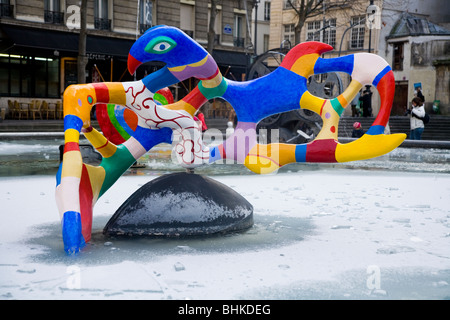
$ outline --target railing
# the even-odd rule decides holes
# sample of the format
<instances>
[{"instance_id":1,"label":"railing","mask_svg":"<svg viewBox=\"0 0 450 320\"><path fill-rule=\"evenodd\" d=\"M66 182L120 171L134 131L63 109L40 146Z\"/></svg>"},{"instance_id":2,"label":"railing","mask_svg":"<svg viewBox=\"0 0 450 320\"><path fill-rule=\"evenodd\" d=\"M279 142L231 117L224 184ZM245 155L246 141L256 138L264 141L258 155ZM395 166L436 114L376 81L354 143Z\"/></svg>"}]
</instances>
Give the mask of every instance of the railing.
<instances>
[{"instance_id":1,"label":"railing","mask_svg":"<svg viewBox=\"0 0 450 320\"><path fill-rule=\"evenodd\" d=\"M358 40L350 40L348 44L348 50L363 50L364 48L364 40L362 39Z\"/></svg>"},{"instance_id":2,"label":"railing","mask_svg":"<svg viewBox=\"0 0 450 320\"><path fill-rule=\"evenodd\" d=\"M144 34L148 29L152 27L152 25L146 24L140 24L140 34Z\"/></svg>"},{"instance_id":3,"label":"railing","mask_svg":"<svg viewBox=\"0 0 450 320\"><path fill-rule=\"evenodd\" d=\"M94 28L98 30L111 30L111 20L107 19L99 18L94 18Z\"/></svg>"},{"instance_id":4,"label":"railing","mask_svg":"<svg viewBox=\"0 0 450 320\"><path fill-rule=\"evenodd\" d=\"M234 46L237 47L243 47L241 48L245 47L245 38L243 38L235 37L234 40Z\"/></svg>"},{"instance_id":5,"label":"railing","mask_svg":"<svg viewBox=\"0 0 450 320\"><path fill-rule=\"evenodd\" d=\"M14 10L14 6L13 5L5 4L0 4L0 17L13 17Z\"/></svg>"},{"instance_id":6,"label":"railing","mask_svg":"<svg viewBox=\"0 0 450 320\"><path fill-rule=\"evenodd\" d=\"M45 10L44 15L44 19L46 23L61 24L65 23L64 22L64 13L62 12L57 12L53 11Z\"/></svg>"}]
</instances>

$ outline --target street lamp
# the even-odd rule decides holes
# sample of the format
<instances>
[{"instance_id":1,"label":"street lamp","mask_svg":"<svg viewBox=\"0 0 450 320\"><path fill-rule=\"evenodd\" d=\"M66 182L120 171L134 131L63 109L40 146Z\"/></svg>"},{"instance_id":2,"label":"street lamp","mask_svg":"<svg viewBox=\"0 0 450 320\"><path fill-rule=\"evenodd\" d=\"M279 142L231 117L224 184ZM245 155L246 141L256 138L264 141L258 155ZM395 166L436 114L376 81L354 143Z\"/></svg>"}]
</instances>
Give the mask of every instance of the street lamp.
<instances>
[{"instance_id":1,"label":"street lamp","mask_svg":"<svg viewBox=\"0 0 450 320\"><path fill-rule=\"evenodd\" d=\"M370 0L369 6L367 7L366 12L367 17L366 18L367 23L369 26L369 42L368 51L370 54L371 50L371 42L372 26L372 22L369 16L372 15L374 15L376 12L376 7L373 0Z\"/></svg>"}]
</instances>

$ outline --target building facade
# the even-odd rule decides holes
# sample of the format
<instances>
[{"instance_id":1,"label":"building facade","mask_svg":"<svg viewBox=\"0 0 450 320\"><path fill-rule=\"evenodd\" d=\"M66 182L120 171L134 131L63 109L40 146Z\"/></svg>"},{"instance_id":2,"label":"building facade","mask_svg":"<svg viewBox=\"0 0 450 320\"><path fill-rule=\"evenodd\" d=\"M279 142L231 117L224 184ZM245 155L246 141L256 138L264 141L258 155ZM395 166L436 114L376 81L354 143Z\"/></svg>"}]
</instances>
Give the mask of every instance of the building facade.
<instances>
[{"instance_id":1,"label":"building facade","mask_svg":"<svg viewBox=\"0 0 450 320\"><path fill-rule=\"evenodd\" d=\"M383 4L381 18L384 27L380 30L380 48L379 52L392 66L396 82L396 89L392 114L397 115L402 115L416 93L416 87L420 86L425 98L425 109L431 114L435 113L432 105L436 102L439 106L439 114L450 115L450 103L449 99L450 87L449 73L450 59L450 8L445 0L413 1L401 1L385 0Z\"/></svg>"},{"instance_id":2,"label":"building facade","mask_svg":"<svg viewBox=\"0 0 450 320\"><path fill-rule=\"evenodd\" d=\"M366 24L366 11L370 1L360 0L351 1L347 0L326 0L320 3L311 14L307 16L301 29L297 29L299 22L299 16L292 6L293 5L299 7L300 1L292 0L291 3L287 0L271 0L272 9L270 27L270 48L277 48L289 46L292 47L299 42L312 41L318 41L326 43L332 46L335 49L324 54L325 59L360 52L367 52L378 53L379 33L375 28L371 29ZM379 99L376 90L372 90L373 94L373 113L376 114ZM349 84L351 80L349 75L339 73L344 88ZM351 109L347 107L343 115L351 115ZM381 1L374 1L374 5L381 5Z\"/></svg>"},{"instance_id":3,"label":"building facade","mask_svg":"<svg viewBox=\"0 0 450 320\"><path fill-rule=\"evenodd\" d=\"M374 33L371 35L365 21L366 11L369 1L358 0L354 1L342 0L330 0L325 1L312 12L306 19L298 37L299 42L312 41L319 41L327 43L334 47L334 51L329 55L345 54L361 51L368 51L369 47L369 37L371 37L371 51L376 53L377 47ZM272 0L271 8L272 6L270 37L270 47L277 49L284 40L288 40L292 46L296 44L295 39L296 27L299 21L299 16L290 4L288 0ZM300 1L292 0L291 2L294 6ZM380 4L380 1L374 1L375 5Z\"/></svg>"},{"instance_id":4,"label":"building facade","mask_svg":"<svg viewBox=\"0 0 450 320\"><path fill-rule=\"evenodd\" d=\"M77 69L78 43L81 17L79 0L1 0L0 8L0 107L5 107L7 98L31 99L35 98L60 99L66 87L77 82ZM86 68L86 83L108 81L129 81L134 79L127 71L127 62L128 52L134 41L150 27L160 24L175 26L181 29L206 48L211 5L209 0L87 0L87 29L86 54L88 62ZM249 55L253 54L250 35L250 23L253 1L234 0L232 1L217 1L214 50L212 53L222 71L226 76L241 80L246 71ZM136 76L139 79L161 67L158 62L141 67ZM196 84L189 82L180 86L181 90L189 91Z\"/></svg>"},{"instance_id":5,"label":"building facade","mask_svg":"<svg viewBox=\"0 0 450 320\"><path fill-rule=\"evenodd\" d=\"M256 55L260 55L269 50L272 49L269 45L270 35L270 27L271 5L271 0L257 0L253 2L254 6L252 20L252 32L251 39L253 39L254 51Z\"/></svg>"},{"instance_id":6,"label":"building facade","mask_svg":"<svg viewBox=\"0 0 450 320\"><path fill-rule=\"evenodd\" d=\"M414 95L414 84L422 83L423 91L428 96L426 108L431 112L433 100L439 100L441 114L450 114L448 97L450 88L448 72L449 42L446 29L450 23L450 8L446 0L381 0L377 1L361 0L352 1L340 0L325 0L311 16L306 18L305 22L297 38L302 42L311 40L324 42L329 44L335 48L323 56L331 57L360 52L371 52L382 56L393 66L396 83L396 94L392 111L392 115L403 115L405 106L409 104ZM299 20L298 15L287 0L271 0L271 6L272 10L270 24L270 48L277 48L286 42L295 45L296 27ZM413 25L408 33L400 34L395 29L402 20L402 15L406 12L416 17L404 20L404 25L419 23L422 27L416 30ZM372 23L368 22L366 13L371 2L375 5L376 11ZM379 99L378 91L371 89L374 94L372 102L374 115L378 113ZM344 87L350 82L350 77L346 75L341 75ZM350 115L351 111L346 108L344 115ZM300 1L292 0L292 4L296 5Z\"/></svg>"}]
</instances>

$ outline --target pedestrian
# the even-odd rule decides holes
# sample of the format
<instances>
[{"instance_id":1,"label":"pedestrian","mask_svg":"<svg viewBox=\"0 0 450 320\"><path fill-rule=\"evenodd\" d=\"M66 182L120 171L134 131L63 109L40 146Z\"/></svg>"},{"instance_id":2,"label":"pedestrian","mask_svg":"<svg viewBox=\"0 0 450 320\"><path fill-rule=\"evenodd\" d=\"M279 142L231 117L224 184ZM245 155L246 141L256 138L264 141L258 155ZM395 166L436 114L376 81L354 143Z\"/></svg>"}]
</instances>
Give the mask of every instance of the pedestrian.
<instances>
[{"instance_id":1,"label":"pedestrian","mask_svg":"<svg viewBox=\"0 0 450 320\"><path fill-rule=\"evenodd\" d=\"M368 117L372 116L372 103L371 105L372 99L372 94L373 94L370 89L371 88L366 88L368 89L364 90L363 94L359 99L362 103L363 113L363 117Z\"/></svg>"},{"instance_id":2,"label":"pedestrian","mask_svg":"<svg viewBox=\"0 0 450 320\"><path fill-rule=\"evenodd\" d=\"M352 117L359 117L360 115L360 101L359 99L361 95L360 96L360 92L358 92L354 99L353 99L351 103Z\"/></svg>"},{"instance_id":3,"label":"pedestrian","mask_svg":"<svg viewBox=\"0 0 450 320\"><path fill-rule=\"evenodd\" d=\"M413 140L421 140L421 137L425 127L424 122L419 118L423 118L425 115L425 109L423 103L423 102L420 98L416 97L414 99L413 97L411 104L411 108L409 109L410 117L410 139Z\"/></svg>"},{"instance_id":4,"label":"pedestrian","mask_svg":"<svg viewBox=\"0 0 450 320\"><path fill-rule=\"evenodd\" d=\"M234 109L231 109L229 112L228 122L229 121L231 121L232 122L234 127L237 125L237 117L235 112Z\"/></svg>"},{"instance_id":5,"label":"pedestrian","mask_svg":"<svg viewBox=\"0 0 450 320\"><path fill-rule=\"evenodd\" d=\"M227 123L226 134L226 138L230 137L234 132L233 122L229 121Z\"/></svg>"},{"instance_id":6,"label":"pedestrian","mask_svg":"<svg viewBox=\"0 0 450 320\"><path fill-rule=\"evenodd\" d=\"M354 122L353 127L354 128L352 132L352 137L355 138L359 138L364 135L364 131L360 122Z\"/></svg>"}]
</instances>

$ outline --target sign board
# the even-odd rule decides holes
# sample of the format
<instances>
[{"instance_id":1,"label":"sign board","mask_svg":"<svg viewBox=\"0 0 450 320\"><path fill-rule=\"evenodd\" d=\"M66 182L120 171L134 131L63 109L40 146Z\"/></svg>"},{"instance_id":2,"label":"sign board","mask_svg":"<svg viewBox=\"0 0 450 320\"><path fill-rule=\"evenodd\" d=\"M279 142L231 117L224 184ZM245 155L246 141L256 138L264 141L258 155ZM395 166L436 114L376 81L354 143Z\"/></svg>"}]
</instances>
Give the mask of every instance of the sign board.
<instances>
[{"instance_id":1,"label":"sign board","mask_svg":"<svg viewBox=\"0 0 450 320\"><path fill-rule=\"evenodd\" d=\"M225 25L223 30L224 34L232 34L232 29L230 25L228 24Z\"/></svg>"}]
</instances>

